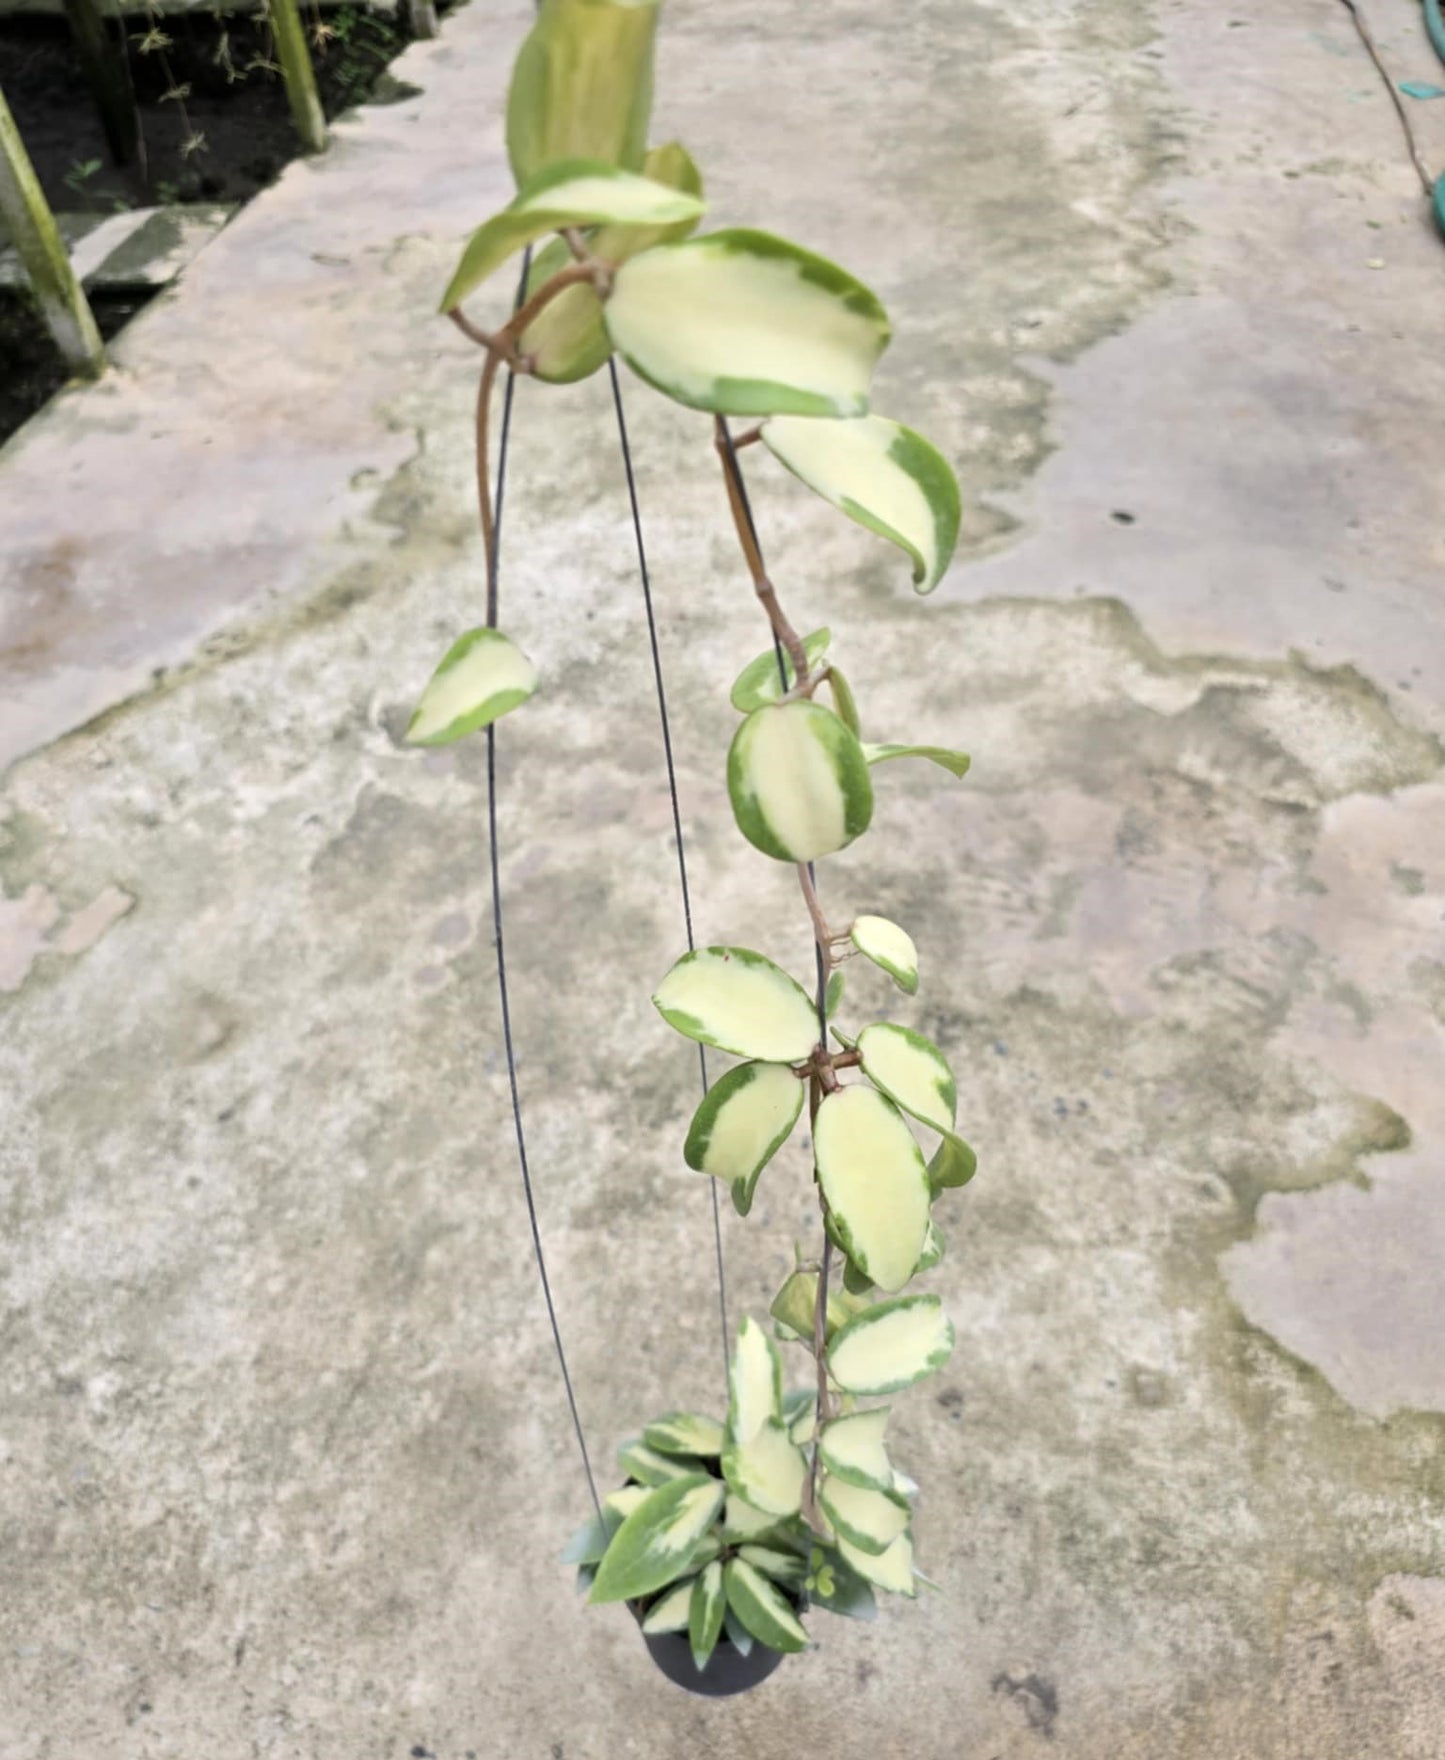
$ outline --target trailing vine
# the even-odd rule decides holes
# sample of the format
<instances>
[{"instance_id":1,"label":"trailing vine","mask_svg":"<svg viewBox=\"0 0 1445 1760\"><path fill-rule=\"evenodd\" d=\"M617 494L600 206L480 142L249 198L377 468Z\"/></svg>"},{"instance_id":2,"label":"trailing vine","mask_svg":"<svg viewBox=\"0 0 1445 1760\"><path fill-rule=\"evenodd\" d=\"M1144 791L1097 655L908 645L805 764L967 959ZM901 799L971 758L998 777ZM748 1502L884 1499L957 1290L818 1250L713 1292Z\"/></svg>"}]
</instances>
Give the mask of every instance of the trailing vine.
<instances>
[{"instance_id":1,"label":"trailing vine","mask_svg":"<svg viewBox=\"0 0 1445 1760\"><path fill-rule=\"evenodd\" d=\"M920 593L937 585L956 545L960 499L950 466L922 436L869 410L871 374L891 335L886 314L871 290L835 264L775 235L740 228L692 236L704 211L701 176L680 144L646 148L658 0L545 0L513 70L506 131L518 195L470 237L441 308L483 352L476 418L478 500L488 568L487 621L455 641L421 697L408 734L417 745L444 744L491 725L537 690L537 668L498 628L495 522L490 483L490 419L498 371L568 384L618 357L663 395L713 417L713 443L742 559L773 641L734 681L729 699L741 717L726 760L729 795L740 832L762 855L794 867L815 948L816 994L762 954L742 947L691 947L663 977L652 1000L677 1032L738 1060L704 1095L682 1147L686 1165L727 1185L738 1214L749 1214L760 1176L794 1130L806 1099L821 1232L817 1256L801 1258L771 1304L772 1329L745 1317L730 1362L727 1419L676 1411L649 1423L617 1453L625 1484L609 1493L567 1551L592 1602L629 1601L649 1636L686 1631L697 1671L707 1671L718 1647L802 1650L806 1605L870 1618L876 1589L914 1594L913 1484L887 1457L887 1398L945 1363L954 1335L937 1294L904 1291L944 1255L934 1203L974 1175L974 1153L956 1132L956 1082L939 1048L907 1026L875 1019L853 1034L837 1026L846 960L860 954L909 996L918 990L918 953L908 932L882 916L856 915L835 927L819 894L815 865L864 834L872 821L874 768L895 758L923 757L962 777L968 757L940 747L863 741L853 691L833 656L829 630L798 633L767 570L739 454L756 444L845 514L904 550ZM461 308L499 267L551 235L529 266L511 316L487 330ZM811 1386L784 1397L779 1340L811 1356ZM729 416L753 422L734 435Z\"/></svg>"}]
</instances>

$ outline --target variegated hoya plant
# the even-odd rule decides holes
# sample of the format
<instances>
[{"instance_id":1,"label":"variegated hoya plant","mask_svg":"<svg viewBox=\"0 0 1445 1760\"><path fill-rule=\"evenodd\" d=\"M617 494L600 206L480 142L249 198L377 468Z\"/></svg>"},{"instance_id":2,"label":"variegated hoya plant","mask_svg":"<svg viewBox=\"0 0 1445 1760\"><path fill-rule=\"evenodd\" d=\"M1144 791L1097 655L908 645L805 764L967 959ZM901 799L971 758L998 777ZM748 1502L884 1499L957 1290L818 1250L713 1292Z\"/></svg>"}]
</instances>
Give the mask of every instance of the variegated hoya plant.
<instances>
[{"instance_id":1,"label":"variegated hoya plant","mask_svg":"<svg viewBox=\"0 0 1445 1760\"><path fill-rule=\"evenodd\" d=\"M677 1032L738 1060L705 1095L682 1146L687 1166L726 1183L738 1214L748 1215L760 1175L809 1107L813 1168L823 1227L818 1255L800 1261L771 1304L772 1329L749 1316L738 1331L725 1421L687 1411L656 1417L618 1451L624 1480L567 1550L593 1603L630 1602L646 1633L685 1632L700 1671L719 1643L803 1650L807 1607L870 1618L876 1589L914 1595L913 1484L886 1452L887 1399L939 1369L954 1339L938 1295L905 1290L944 1255L934 1202L972 1177L975 1156L956 1131L955 1078L937 1046L907 1026L876 1020L853 1035L826 1021L842 997L842 961L860 954L910 997L919 985L916 946L903 927L871 913L833 926L817 894L812 866L868 830L877 764L912 755L964 775L966 756L929 745L863 742L852 692L832 657L828 630L799 637L766 574L737 457L757 442L807 486L907 554L918 592L931 591L948 565L959 530L959 493L950 467L926 439L869 409L870 379L891 332L878 298L845 269L761 230L729 229L692 236L704 212L700 173L679 143L647 147L658 0L544 0L514 67L506 137L518 194L468 241L441 307L485 352L478 406L478 480L488 565L495 563L487 430L498 367L557 384L583 379L617 355L664 396L712 416L729 508L775 646L743 669L730 694L740 720L727 758L727 784L739 830L767 858L795 866L819 956L817 997L759 951L715 945L684 954L661 980L653 1001ZM488 623L455 641L422 696L408 734L417 745L443 745L489 725L535 692L537 669L496 626L495 566L489 566ZM536 252L512 315L489 333L466 316L461 305L513 257L552 235ZM784 1395L780 1340L813 1358L808 1390ZM756 423L733 435L728 416Z\"/></svg>"}]
</instances>

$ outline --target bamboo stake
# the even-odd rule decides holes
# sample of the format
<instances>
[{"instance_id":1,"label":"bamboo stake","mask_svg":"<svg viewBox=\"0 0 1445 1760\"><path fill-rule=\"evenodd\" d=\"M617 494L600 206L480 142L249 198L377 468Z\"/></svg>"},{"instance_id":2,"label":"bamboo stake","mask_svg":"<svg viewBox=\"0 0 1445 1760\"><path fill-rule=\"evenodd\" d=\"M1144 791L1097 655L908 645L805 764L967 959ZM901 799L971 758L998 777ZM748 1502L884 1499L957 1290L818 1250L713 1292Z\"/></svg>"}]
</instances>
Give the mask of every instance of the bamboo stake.
<instances>
[{"instance_id":1,"label":"bamboo stake","mask_svg":"<svg viewBox=\"0 0 1445 1760\"><path fill-rule=\"evenodd\" d=\"M268 0L268 9L294 123L306 149L313 152L325 151L328 140L326 122L296 0Z\"/></svg>"}]
</instances>

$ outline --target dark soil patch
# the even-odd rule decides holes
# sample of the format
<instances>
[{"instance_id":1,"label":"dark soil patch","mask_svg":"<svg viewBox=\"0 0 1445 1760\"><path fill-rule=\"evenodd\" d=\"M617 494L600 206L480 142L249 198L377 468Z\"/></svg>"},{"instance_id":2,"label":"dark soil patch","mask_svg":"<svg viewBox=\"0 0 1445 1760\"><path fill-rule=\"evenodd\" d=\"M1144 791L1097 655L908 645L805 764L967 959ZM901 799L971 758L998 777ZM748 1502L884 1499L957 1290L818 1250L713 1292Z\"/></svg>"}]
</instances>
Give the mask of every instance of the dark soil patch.
<instances>
[{"instance_id":1,"label":"dark soil patch","mask_svg":"<svg viewBox=\"0 0 1445 1760\"><path fill-rule=\"evenodd\" d=\"M184 13L153 18L135 16L109 21L116 53L126 55L137 106L144 159L123 167L111 163L104 128L63 19L30 17L0 21L0 81L48 201L56 212L109 214L130 208L190 202L244 202L272 181L300 149L265 18ZM385 101L409 95L384 69L411 37L404 18L348 5L319 14L302 2L321 99L329 118L364 100ZM67 375L43 325L22 296L0 293L0 441L11 433L64 383ZM102 335L113 336L149 296L91 291L92 302Z\"/></svg>"}]
</instances>

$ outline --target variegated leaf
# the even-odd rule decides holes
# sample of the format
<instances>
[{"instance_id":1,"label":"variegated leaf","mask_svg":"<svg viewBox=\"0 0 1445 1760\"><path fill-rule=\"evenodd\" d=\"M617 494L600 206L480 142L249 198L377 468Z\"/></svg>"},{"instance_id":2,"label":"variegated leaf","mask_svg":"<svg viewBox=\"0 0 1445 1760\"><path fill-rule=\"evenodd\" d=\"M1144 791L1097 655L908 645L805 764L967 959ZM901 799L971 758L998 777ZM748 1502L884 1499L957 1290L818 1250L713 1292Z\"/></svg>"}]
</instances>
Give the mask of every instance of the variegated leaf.
<instances>
[{"instance_id":1,"label":"variegated leaf","mask_svg":"<svg viewBox=\"0 0 1445 1760\"><path fill-rule=\"evenodd\" d=\"M718 1560L709 1563L694 1583L690 1601L688 1630L691 1651L696 1669L700 1672L706 1667L722 1631L726 1606L726 1597L723 1580L723 1564Z\"/></svg>"},{"instance_id":2,"label":"variegated leaf","mask_svg":"<svg viewBox=\"0 0 1445 1760\"><path fill-rule=\"evenodd\" d=\"M736 820L745 838L764 854L792 864L811 861L845 847L868 828L874 799L867 764L857 738L837 716L820 704L801 699L753 711L736 731L728 756L728 788Z\"/></svg>"},{"instance_id":3,"label":"variegated leaf","mask_svg":"<svg viewBox=\"0 0 1445 1760\"><path fill-rule=\"evenodd\" d=\"M926 1237L931 1197L925 1163L912 1134L890 1100L864 1086L848 1086L824 1097L814 1125L814 1149L819 1181L839 1243L855 1266L887 1292L901 1288L912 1274Z\"/></svg>"},{"instance_id":4,"label":"variegated leaf","mask_svg":"<svg viewBox=\"0 0 1445 1760\"><path fill-rule=\"evenodd\" d=\"M730 1070L713 1084L694 1117L683 1150L688 1166L743 1188L740 1211L746 1215L761 1171L786 1141L800 1115L806 1086L786 1065L752 1061Z\"/></svg>"},{"instance_id":5,"label":"variegated leaf","mask_svg":"<svg viewBox=\"0 0 1445 1760\"><path fill-rule=\"evenodd\" d=\"M556 161L580 158L595 159L636 171L642 166L653 95L653 59L659 0L542 0L537 19L515 60L508 97L506 127L508 156L519 187Z\"/></svg>"},{"instance_id":6,"label":"variegated leaf","mask_svg":"<svg viewBox=\"0 0 1445 1760\"><path fill-rule=\"evenodd\" d=\"M765 957L745 948L712 946L686 954L673 965L652 1000L667 1022L686 1036L738 1056L770 1063L798 1063L807 1060L819 1038L815 1003L796 981Z\"/></svg>"},{"instance_id":7,"label":"variegated leaf","mask_svg":"<svg viewBox=\"0 0 1445 1760\"><path fill-rule=\"evenodd\" d=\"M782 1381L781 1360L776 1346L762 1326L750 1316L745 1316L740 1325L729 1371L729 1411L725 1446L742 1446L749 1442L771 1421L782 1419Z\"/></svg>"},{"instance_id":8,"label":"variegated leaf","mask_svg":"<svg viewBox=\"0 0 1445 1760\"><path fill-rule=\"evenodd\" d=\"M865 743L863 748L866 760L870 766L895 759L913 757L925 759L945 769L958 778L964 776L971 765L968 754L933 745L904 743Z\"/></svg>"},{"instance_id":9,"label":"variegated leaf","mask_svg":"<svg viewBox=\"0 0 1445 1760\"><path fill-rule=\"evenodd\" d=\"M791 1273L774 1298L769 1310L775 1319L800 1337L810 1342L814 1334L819 1273L800 1271ZM849 1317L846 1308L830 1291L825 1313L825 1337L829 1337Z\"/></svg>"},{"instance_id":10,"label":"variegated leaf","mask_svg":"<svg viewBox=\"0 0 1445 1760\"><path fill-rule=\"evenodd\" d=\"M773 1584L754 1567L736 1556L724 1566L724 1580L728 1605L741 1623L756 1639L771 1648L783 1652L796 1652L807 1648L807 1635L793 1609Z\"/></svg>"},{"instance_id":11,"label":"variegated leaf","mask_svg":"<svg viewBox=\"0 0 1445 1760\"><path fill-rule=\"evenodd\" d=\"M886 314L873 293L841 268L789 242L761 232L740 229L714 233L679 244L661 246L631 259L618 270L604 316L613 344L639 375L679 403L727 415L853 415L866 413L871 373L890 336Z\"/></svg>"},{"instance_id":12,"label":"variegated leaf","mask_svg":"<svg viewBox=\"0 0 1445 1760\"><path fill-rule=\"evenodd\" d=\"M961 514L959 488L952 469L936 448L914 431L882 416L869 415L843 420L815 420L784 416L763 424L764 444L802 481L862 525L901 547L912 560L914 585L921 594L931 591L947 568L957 543Z\"/></svg>"},{"instance_id":13,"label":"variegated leaf","mask_svg":"<svg viewBox=\"0 0 1445 1760\"><path fill-rule=\"evenodd\" d=\"M655 1600L643 1618L641 1628L644 1634L651 1635L682 1631L688 1629L692 1597L697 1578L689 1576L668 1589Z\"/></svg>"},{"instance_id":14,"label":"variegated leaf","mask_svg":"<svg viewBox=\"0 0 1445 1760\"><path fill-rule=\"evenodd\" d=\"M723 1452L722 1467L728 1488L754 1508L776 1517L791 1516L799 1511L808 1468L803 1452L792 1442L780 1419L770 1417L746 1442L731 1444Z\"/></svg>"},{"instance_id":15,"label":"variegated leaf","mask_svg":"<svg viewBox=\"0 0 1445 1760\"><path fill-rule=\"evenodd\" d=\"M426 688L408 726L406 740L414 745L437 746L448 744L483 728L528 699L537 687L537 674L531 662L506 636L496 629L481 627L465 633L447 651Z\"/></svg>"},{"instance_id":16,"label":"variegated leaf","mask_svg":"<svg viewBox=\"0 0 1445 1760\"><path fill-rule=\"evenodd\" d=\"M893 1023L874 1023L864 1028L856 1041L866 1076L896 1104L934 1130L951 1133L956 1119L956 1085L952 1070L936 1045L915 1030Z\"/></svg>"},{"instance_id":17,"label":"variegated leaf","mask_svg":"<svg viewBox=\"0 0 1445 1760\"><path fill-rule=\"evenodd\" d=\"M730 702L735 709L744 714L773 703L796 683L796 672L787 650L782 650L782 675L779 670L778 649L773 648L751 660L734 682L730 694ZM831 639L831 631L824 627L803 637L803 646L810 673L815 670L828 650Z\"/></svg>"},{"instance_id":18,"label":"variegated leaf","mask_svg":"<svg viewBox=\"0 0 1445 1760\"><path fill-rule=\"evenodd\" d=\"M840 1540L846 1540L860 1550L874 1556L882 1555L894 1541L908 1529L911 1517L907 1502L895 1494L826 1477L820 1487L819 1499Z\"/></svg>"},{"instance_id":19,"label":"variegated leaf","mask_svg":"<svg viewBox=\"0 0 1445 1760\"><path fill-rule=\"evenodd\" d=\"M879 1491L894 1489L895 1475L883 1443L890 1409L885 1406L841 1416L825 1424L819 1440L819 1457L826 1470L839 1481Z\"/></svg>"},{"instance_id":20,"label":"variegated leaf","mask_svg":"<svg viewBox=\"0 0 1445 1760\"><path fill-rule=\"evenodd\" d=\"M828 1349L828 1368L838 1386L848 1393L866 1397L887 1395L909 1386L941 1368L952 1352L955 1335L938 1296L921 1294L903 1297L867 1308L837 1332Z\"/></svg>"},{"instance_id":21,"label":"variegated leaf","mask_svg":"<svg viewBox=\"0 0 1445 1760\"><path fill-rule=\"evenodd\" d=\"M614 1535L601 1562L588 1599L593 1604L635 1599L674 1581L722 1506L726 1488L717 1480L701 1474L679 1478L647 1493Z\"/></svg>"},{"instance_id":22,"label":"variegated leaf","mask_svg":"<svg viewBox=\"0 0 1445 1760\"><path fill-rule=\"evenodd\" d=\"M653 1450L644 1441L634 1438L618 1447L617 1460L622 1471L641 1485L652 1487L663 1485L672 1479L695 1474L703 1470L698 1459L675 1458Z\"/></svg>"},{"instance_id":23,"label":"variegated leaf","mask_svg":"<svg viewBox=\"0 0 1445 1760\"><path fill-rule=\"evenodd\" d=\"M692 1413L673 1413L655 1420L644 1427L643 1440L651 1448L664 1454L713 1458L720 1455L723 1443L723 1426L714 1419Z\"/></svg>"},{"instance_id":24,"label":"variegated leaf","mask_svg":"<svg viewBox=\"0 0 1445 1760\"><path fill-rule=\"evenodd\" d=\"M891 1592L912 1598L917 1592L913 1567L913 1550L910 1536L906 1533L898 1536L882 1555L871 1555L840 1536L837 1542L838 1552L851 1567L873 1584Z\"/></svg>"},{"instance_id":25,"label":"variegated leaf","mask_svg":"<svg viewBox=\"0 0 1445 1760\"><path fill-rule=\"evenodd\" d=\"M911 995L916 993L918 986L918 960L916 947L911 937L901 927L887 919L872 915L863 915L855 919L850 929L850 939L860 953L891 976L904 992Z\"/></svg>"}]
</instances>

